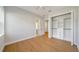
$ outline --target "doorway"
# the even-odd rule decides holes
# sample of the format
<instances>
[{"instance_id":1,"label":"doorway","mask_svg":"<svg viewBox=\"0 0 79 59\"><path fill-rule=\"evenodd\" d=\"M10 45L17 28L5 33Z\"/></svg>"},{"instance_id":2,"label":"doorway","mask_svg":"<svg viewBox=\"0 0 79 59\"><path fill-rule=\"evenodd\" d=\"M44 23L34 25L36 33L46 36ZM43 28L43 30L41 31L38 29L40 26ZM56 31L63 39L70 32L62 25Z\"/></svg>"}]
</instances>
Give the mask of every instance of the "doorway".
<instances>
[{"instance_id":1,"label":"doorway","mask_svg":"<svg viewBox=\"0 0 79 59\"><path fill-rule=\"evenodd\" d=\"M45 36L48 37L48 20L45 20Z\"/></svg>"},{"instance_id":2,"label":"doorway","mask_svg":"<svg viewBox=\"0 0 79 59\"><path fill-rule=\"evenodd\" d=\"M40 20L37 19L35 23L36 32L36 36L40 35L39 34L40 26Z\"/></svg>"}]
</instances>

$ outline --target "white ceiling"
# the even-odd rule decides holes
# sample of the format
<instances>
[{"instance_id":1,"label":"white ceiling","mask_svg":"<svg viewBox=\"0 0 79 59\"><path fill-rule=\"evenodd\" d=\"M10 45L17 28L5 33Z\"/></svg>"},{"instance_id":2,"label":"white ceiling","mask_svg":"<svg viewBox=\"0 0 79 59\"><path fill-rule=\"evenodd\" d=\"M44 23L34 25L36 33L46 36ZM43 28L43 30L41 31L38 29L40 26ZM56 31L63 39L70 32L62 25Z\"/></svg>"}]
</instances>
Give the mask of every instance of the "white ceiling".
<instances>
[{"instance_id":1,"label":"white ceiling","mask_svg":"<svg viewBox=\"0 0 79 59\"><path fill-rule=\"evenodd\" d=\"M69 7L67 6L20 6L18 7L28 11L40 16L44 17L48 16L51 12L54 13L56 11L61 11L59 10Z\"/></svg>"}]
</instances>

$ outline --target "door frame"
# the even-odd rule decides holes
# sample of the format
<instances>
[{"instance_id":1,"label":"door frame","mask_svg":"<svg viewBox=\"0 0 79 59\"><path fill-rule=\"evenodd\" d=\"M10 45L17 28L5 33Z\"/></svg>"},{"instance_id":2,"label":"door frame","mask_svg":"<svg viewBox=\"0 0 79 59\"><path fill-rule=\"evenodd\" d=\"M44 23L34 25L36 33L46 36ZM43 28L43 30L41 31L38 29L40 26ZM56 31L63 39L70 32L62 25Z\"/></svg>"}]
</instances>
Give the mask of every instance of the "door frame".
<instances>
[{"instance_id":1,"label":"door frame","mask_svg":"<svg viewBox=\"0 0 79 59\"><path fill-rule=\"evenodd\" d=\"M74 30L74 13L75 12L71 11L71 15L72 23L71 21L72 25L72 40L71 45L74 45L74 33L75 35Z\"/></svg>"}]
</instances>

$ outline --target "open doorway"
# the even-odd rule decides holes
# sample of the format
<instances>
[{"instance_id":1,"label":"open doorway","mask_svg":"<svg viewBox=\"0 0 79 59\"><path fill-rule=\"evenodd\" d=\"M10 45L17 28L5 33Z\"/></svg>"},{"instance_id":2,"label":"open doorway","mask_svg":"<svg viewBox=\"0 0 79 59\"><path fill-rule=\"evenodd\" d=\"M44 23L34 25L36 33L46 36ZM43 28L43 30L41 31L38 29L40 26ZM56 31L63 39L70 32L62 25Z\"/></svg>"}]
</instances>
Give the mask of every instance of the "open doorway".
<instances>
[{"instance_id":1,"label":"open doorway","mask_svg":"<svg viewBox=\"0 0 79 59\"><path fill-rule=\"evenodd\" d=\"M39 34L40 24L40 20L36 20L35 24L36 28L36 36L40 35Z\"/></svg>"},{"instance_id":2,"label":"open doorway","mask_svg":"<svg viewBox=\"0 0 79 59\"><path fill-rule=\"evenodd\" d=\"M45 20L45 36L48 37L48 20Z\"/></svg>"}]
</instances>

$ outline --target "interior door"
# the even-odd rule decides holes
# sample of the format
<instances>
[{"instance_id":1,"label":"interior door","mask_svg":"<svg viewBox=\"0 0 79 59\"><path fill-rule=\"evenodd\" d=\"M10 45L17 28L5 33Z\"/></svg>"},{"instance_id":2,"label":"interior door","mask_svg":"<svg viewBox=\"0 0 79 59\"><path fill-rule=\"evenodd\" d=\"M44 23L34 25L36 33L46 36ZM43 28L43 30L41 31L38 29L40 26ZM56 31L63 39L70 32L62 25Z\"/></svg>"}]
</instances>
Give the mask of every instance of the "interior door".
<instances>
[{"instance_id":1,"label":"interior door","mask_svg":"<svg viewBox=\"0 0 79 59\"><path fill-rule=\"evenodd\" d=\"M73 40L73 23L72 25L73 19L71 17L71 13L64 15L65 16L64 19L64 38L67 42L68 41L72 42Z\"/></svg>"},{"instance_id":2,"label":"interior door","mask_svg":"<svg viewBox=\"0 0 79 59\"><path fill-rule=\"evenodd\" d=\"M53 22L52 26L53 24L53 30L52 28L53 32L53 37L60 39L63 39L63 17L61 16L58 16L56 17L53 18Z\"/></svg>"},{"instance_id":3,"label":"interior door","mask_svg":"<svg viewBox=\"0 0 79 59\"><path fill-rule=\"evenodd\" d=\"M63 40L64 32L63 27L64 29L63 17L64 16L59 16L58 18L58 22L57 33L58 37L56 37Z\"/></svg>"},{"instance_id":4,"label":"interior door","mask_svg":"<svg viewBox=\"0 0 79 59\"><path fill-rule=\"evenodd\" d=\"M56 38L58 37L57 30L58 25L58 21L57 17L53 17L55 18L52 18L52 29L53 37Z\"/></svg>"}]
</instances>

